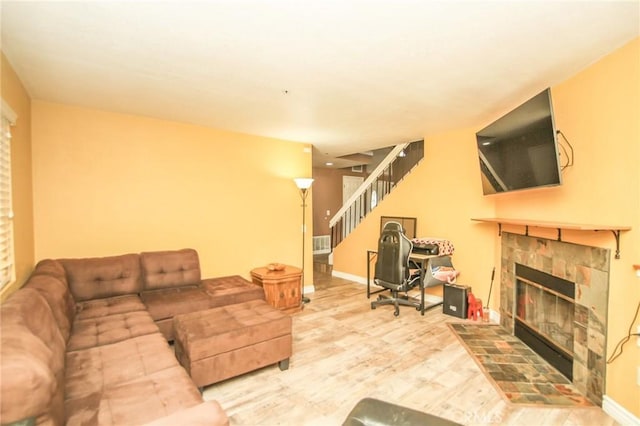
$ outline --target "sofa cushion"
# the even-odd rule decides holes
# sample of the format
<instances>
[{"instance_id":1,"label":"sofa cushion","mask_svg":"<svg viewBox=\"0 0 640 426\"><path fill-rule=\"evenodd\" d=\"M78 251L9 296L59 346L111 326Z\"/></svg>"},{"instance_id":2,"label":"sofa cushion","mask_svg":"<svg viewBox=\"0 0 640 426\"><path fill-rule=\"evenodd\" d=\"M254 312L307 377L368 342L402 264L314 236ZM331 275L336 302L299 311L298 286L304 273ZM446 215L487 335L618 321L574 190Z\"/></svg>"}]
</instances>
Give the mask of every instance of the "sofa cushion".
<instances>
[{"instance_id":1,"label":"sofa cushion","mask_svg":"<svg viewBox=\"0 0 640 426\"><path fill-rule=\"evenodd\" d=\"M15 422L25 418L34 417L46 412L50 406L57 387L57 383L53 373L49 366L51 352L47 346L24 326L13 324L3 321L1 326L0 355L1 362L0 369L0 418L3 424Z\"/></svg>"},{"instance_id":2,"label":"sofa cushion","mask_svg":"<svg viewBox=\"0 0 640 426\"><path fill-rule=\"evenodd\" d=\"M94 318L78 319L73 324L73 333L70 338L67 345L67 351L72 351L110 344L118 342L135 337L159 332L158 328L147 311L136 311L121 314L117 314Z\"/></svg>"},{"instance_id":3,"label":"sofa cushion","mask_svg":"<svg viewBox=\"0 0 640 426\"><path fill-rule=\"evenodd\" d=\"M101 299L91 300L80 302L76 305L76 316L77 320L101 317L105 316L146 310L145 306L142 302L138 295L127 295Z\"/></svg>"},{"instance_id":4,"label":"sofa cushion","mask_svg":"<svg viewBox=\"0 0 640 426\"><path fill-rule=\"evenodd\" d=\"M136 379L155 372L178 365L177 361L164 337L158 332L129 339L117 343L66 353L66 398L71 399L89 394L102 392L103 388Z\"/></svg>"},{"instance_id":5,"label":"sofa cushion","mask_svg":"<svg viewBox=\"0 0 640 426\"><path fill-rule=\"evenodd\" d=\"M208 308L210 303L205 291L198 287L184 287L182 288L174 288L149 292L143 292L140 296L148 311L154 320L158 320L171 318L178 314L191 312Z\"/></svg>"},{"instance_id":6,"label":"sofa cushion","mask_svg":"<svg viewBox=\"0 0 640 426\"><path fill-rule=\"evenodd\" d=\"M181 249L183 250L167 251L145 252L140 254L144 280L144 289L149 290L194 285L199 285L201 278L201 274L199 260L197 252L192 249Z\"/></svg>"},{"instance_id":7,"label":"sofa cushion","mask_svg":"<svg viewBox=\"0 0 640 426\"><path fill-rule=\"evenodd\" d=\"M198 405L203 401L199 392L183 368L179 366L175 366L129 381L106 387L100 391L73 398L67 399L65 406L68 426L91 424L96 425L139 425L174 413L186 408Z\"/></svg>"},{"instance_id":8,"label":"sofa cushion","mask_svg":"<svg viewBox=\"0 0 640 426\"><path fill-rule=\"evenodd\" d=\"M38 422L48 422L54 424L62 424L64 416L62 401L64 384L64 340L49 305L41 294L33 288L23 288L11 295L1 306L0 313L2 320L0 332L1 336L0 353L1 364L0 381L0 417L3 423L9 423L25 418L38 417Z\"/></svg>"},{"instance_id":9,"label":"sofa cushion","mask_svg":"<svg viewBox=\"0 0 640 426\"><path fill-rule=\"evenodd\" d=\"M237 275L202 280L202 285L209 297L209 307L213 308L223 306L245 302L251 300L265 300L265 296L263 288Z\"/></svg>"},{"instance_id":10,"label":"sofa cushion","mask_svg":"<svg viewBox=\"0 0 640 426\"><path fill-rule=\"evenodd\" d=\"M44 274L30 275L30 277L23 287L34 289L42 295L48 304L56 321L59 330L65 342L69 339L71 328L75 315L75 303L67 286L66 282L52 275Z\"/></svg>"},{"instance_id":11,"label":"sofa cushion","mask_svg":"<svg viewBox=\"0 0 640 426\"><path fill-rule=\"evenodd\" d=\"M65 269L70 290L75 300L80 301L137 293L141 291L142 287L140 260L139 255L135 254L124 254L126 255L95 258L71 259L59 259Z\"/></svg>"},{"instance_id":12,"label":"sofa cushion","mask_svg":"<svg viewBox=\"0 0 640 426\"><path fill-rule=\"evenodd\" d=\"M30 288L23 288L13 294L2 304L1 312L2 324L14 324L23 326L46 345L50 352L49 365L55 375L64 368L65 342L56 322L50 307L44 298L37 290Z\"/></svg>"},{"instance_id":13,"label":"sofa cushion","mask_svg":"<svg viewBox=\"0 0 640 426\"><path fill-rule=\"evenodd\" d=\"M164 338L169 342L173 341L174 339L173 318L166 318L168 319L154 321L155 322Z\"/></svg>"},{"instance_id":14,"label":"sofa cushion","mask_svg":"<svg viewBox=\"0 0 640 426\"><path fill-rule=\"evenodd\" d=\"M175 315L192 312L209 308L210 301L204 290L198 287L184 287L180 288L171 288L142 293L141 298L146 306L150 314L157 324L162 333L168 341L172 341L174 336L172 319Z\"/></svg>"}]
</instances>

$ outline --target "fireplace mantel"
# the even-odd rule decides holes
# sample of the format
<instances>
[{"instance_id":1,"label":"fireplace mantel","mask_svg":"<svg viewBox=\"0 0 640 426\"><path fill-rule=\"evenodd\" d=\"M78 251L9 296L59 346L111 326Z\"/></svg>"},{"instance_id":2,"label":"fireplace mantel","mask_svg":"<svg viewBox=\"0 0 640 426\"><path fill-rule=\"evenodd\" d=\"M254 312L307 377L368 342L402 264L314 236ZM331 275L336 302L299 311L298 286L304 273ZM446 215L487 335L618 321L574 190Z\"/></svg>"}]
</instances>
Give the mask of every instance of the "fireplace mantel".
<instances>
[{"instance_id":1,"label":"fireplace mantel","mask_svg":"<svg viewBox=\"0 0 640 426\"><path fill-rule=\"evenodd\" d=\"M504 218L472 218L471 220L498 224L498 234L501 235L503 224L510 225L517 225L525 227L525 235L529 237L529 227L546 228L556 229L558 233L558 241L562 241L562 230L593 231L611 231L615 237L616 243L615 259L620 259L620 232L632 230L630 226L604 225L586 224L582 224L559 222L535 220L516 219Z\"/></svg>"}]
</instances>

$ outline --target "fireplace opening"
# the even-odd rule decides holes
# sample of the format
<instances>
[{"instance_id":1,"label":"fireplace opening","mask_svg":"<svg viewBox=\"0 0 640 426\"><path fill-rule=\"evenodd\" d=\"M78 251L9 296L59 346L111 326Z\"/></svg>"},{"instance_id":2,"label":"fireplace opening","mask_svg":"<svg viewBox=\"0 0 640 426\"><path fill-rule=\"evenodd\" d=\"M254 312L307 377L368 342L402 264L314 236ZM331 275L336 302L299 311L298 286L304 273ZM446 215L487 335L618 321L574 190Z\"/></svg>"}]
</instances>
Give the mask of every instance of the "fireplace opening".
<instances>
[{"instance_id":1,"label":"fireplace opening","mask_svg":"<svg viewBox=\"0 0 640 426\"><path fill-rule=\"evenodd\" d=\"M573 381L573 355L575 296L575 284L571 282L521 264L516 263L515 267L516 283L516 297L514 334L567 378Z\"/></svg>"}]
</instances>

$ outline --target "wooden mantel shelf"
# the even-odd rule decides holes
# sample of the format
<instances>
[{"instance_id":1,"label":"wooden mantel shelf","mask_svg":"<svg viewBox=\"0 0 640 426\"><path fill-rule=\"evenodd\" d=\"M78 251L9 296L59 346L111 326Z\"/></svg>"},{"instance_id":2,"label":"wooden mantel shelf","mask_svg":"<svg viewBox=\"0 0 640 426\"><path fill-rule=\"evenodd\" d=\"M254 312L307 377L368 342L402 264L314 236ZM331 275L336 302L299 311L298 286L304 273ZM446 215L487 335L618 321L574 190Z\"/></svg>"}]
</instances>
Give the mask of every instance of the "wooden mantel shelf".
<instances>
[{"instance_id":1,"label":"wooden mantel shelf","mask_svg":"<svg viewBox=\"0 0 640 426\"><path fill-rule=\"evenodd\" d=\"M593 224L580 224L535 220L512 219L504 218L472 218L472 220L478 221L512 225L517 225L547 228L572 230L595 231L609 230L612 231L625 231L632 230L630 226L595 225Z\"/></svg>"},{"instance_id":2,"label":"wooden mantel shelf","mask_svg":"<svg viewBox=\"0 0 640 426\"><path fill-rule=\"evenodd\" d=\"M615 237L616 243L616 249L615 258L620 259L620 232L632 230L630 226L604 225L567 223L561 222L503 218L473 218L470 220L492 223L497 223L499 228L499 235L501 235L503 224L525 226L525 235L529 236L529 227L547 228L556 229L558 233L558 241L562 241L562 230L595 231L611 231Z\"/></svg>"}]
</instances>

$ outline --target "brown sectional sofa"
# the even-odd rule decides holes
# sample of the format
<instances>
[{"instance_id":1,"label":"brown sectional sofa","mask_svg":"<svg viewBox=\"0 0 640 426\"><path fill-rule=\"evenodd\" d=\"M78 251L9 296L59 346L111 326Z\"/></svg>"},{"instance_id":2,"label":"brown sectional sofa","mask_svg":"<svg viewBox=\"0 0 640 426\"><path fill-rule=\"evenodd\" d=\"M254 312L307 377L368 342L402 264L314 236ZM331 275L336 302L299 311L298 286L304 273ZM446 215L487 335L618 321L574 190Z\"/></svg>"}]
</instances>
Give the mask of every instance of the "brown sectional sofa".
<instances>
[{"instance_id":1,"label":"brown sectional sofa","mask_svg":"<svg viewBox=\"0 0 640 426\"><path fill-rule=\"evenodd\" d=\"M39 262L28 281L1 306L0 389L0 423L4 425L23 421L49 425L132 424L172 425L177 424L228 425L227 415L216 401L204 402L197 387L177 360L167 341L173 338L173 316L193 311L264 298L263 290L238 276L201 280L198 256L196 250L186 249L96 258L47 260Z\"/></svg>"}]
</instances>

